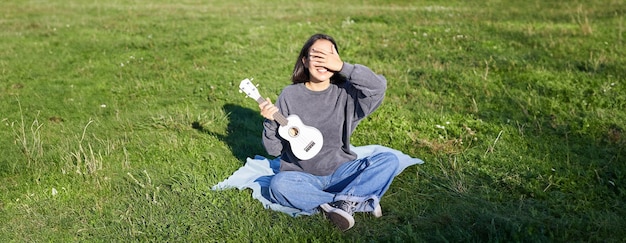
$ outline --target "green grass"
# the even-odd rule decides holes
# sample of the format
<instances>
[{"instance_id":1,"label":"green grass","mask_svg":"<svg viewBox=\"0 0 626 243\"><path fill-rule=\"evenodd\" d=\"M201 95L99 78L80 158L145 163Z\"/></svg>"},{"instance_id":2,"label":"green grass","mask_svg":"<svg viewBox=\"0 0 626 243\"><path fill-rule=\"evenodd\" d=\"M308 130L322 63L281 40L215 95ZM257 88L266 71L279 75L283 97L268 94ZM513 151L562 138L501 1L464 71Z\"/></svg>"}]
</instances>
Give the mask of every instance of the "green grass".
<instances>
[{"instance_id":1,"label":"green grass","mask_svg":"<svg viewBox=\"0 0 626 243\"><path fill-rule=\"evenodd\" d=\"M331 1L292 3L288 1L129 1L28 1L7 0L0 2L0 144L0 241L257 241L318 242L341 241L417 241L560 242L583 241L622 242L626 240L626 152L626 64L624 38L626 3L612 0L566 1ZM274 100L288 81L299 48L310 35L320 31L336 37L344 61L365 64L389 79L387 97L380 109L361 124L353 138L354 145L383 144L424 160L425 164L408 168L398 176L381 202L385 216L378 220L367 215L356 215L356 227L341 234L320 215L295 218L263 208L246 190L213 191L209 188L228 177L250 156L266 154L260 142L262 120L255 103L237 92L238 81L252 76L259 83L262 94Z\"/></svg>"}]
</instances>

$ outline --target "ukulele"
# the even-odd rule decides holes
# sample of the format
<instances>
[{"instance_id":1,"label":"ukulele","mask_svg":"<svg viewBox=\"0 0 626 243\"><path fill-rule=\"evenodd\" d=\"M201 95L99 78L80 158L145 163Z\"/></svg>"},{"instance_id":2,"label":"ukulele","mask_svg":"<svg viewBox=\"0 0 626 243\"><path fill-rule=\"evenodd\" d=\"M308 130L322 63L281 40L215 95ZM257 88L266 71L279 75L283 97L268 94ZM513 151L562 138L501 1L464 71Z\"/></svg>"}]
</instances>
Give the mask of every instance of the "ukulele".
<instances>
[{"instance_id":1,"label":"ukulele","mask_svg":"<svg viewBox=\"0 0 626 243\"><path fill-rule=\"evenodd\" d=\"M278 133L281 137L288 141L292 152L298 158L302 160L306 160L310 159L319 153L323 145L323 137L321 132L317 129L303 124L302 120L296 115L290 115L286 118L279 112L275 112L272 117L279 123ZM259 93L255 85L248 79L243 79L239 85L240 91L244 93L249 97L255 100L260 104L266 101Z\"/></svg>"}]
</instances>

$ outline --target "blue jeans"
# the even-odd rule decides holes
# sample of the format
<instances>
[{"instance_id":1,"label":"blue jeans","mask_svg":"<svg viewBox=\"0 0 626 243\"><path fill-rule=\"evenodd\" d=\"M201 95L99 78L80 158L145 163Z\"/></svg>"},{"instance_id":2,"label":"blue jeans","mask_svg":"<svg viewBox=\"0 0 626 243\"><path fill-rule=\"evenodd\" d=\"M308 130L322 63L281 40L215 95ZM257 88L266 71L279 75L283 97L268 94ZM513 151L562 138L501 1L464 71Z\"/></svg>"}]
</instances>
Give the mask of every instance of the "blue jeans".
<instances>
[{"instance_id":1,"label":"blue jeans","mask_svg":"<svg viewBox=\"0 0 626 243\"><path fill-rule=\"evenodd\" d=\"M298 209L310 213L316 213L319 205L340 200L344 200L358 203L355 211L360 212L373 211L382 196L387 190L391 184L399 164L398 158L394 154L387 152L383 152L359 159L347 162L340 166L333 174L325 176L317 176L305 172L293 171L281 171L274 176L271 181L269 191L273 201L282 205Z\"/></svg>"}]
</instances>

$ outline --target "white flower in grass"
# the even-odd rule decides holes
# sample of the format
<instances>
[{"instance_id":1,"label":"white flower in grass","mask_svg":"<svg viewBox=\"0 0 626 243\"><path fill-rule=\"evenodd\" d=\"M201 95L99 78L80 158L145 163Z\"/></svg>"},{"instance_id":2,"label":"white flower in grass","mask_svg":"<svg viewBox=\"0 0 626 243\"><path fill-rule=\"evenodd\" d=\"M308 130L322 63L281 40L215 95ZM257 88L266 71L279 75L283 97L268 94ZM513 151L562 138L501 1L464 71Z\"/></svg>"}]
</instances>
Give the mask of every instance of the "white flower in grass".
<instances>
[{"instance_id":1,"label":"white flower in grass","mask_svg":"<svg viewBox=\"0 0 626 243\"><path fill-rule=\"evenodd\" d=\"M51 191L52 195L52 196L56 196L58 193L58 191L54 188L53 187Z\"/></svg>"}]
</instances>

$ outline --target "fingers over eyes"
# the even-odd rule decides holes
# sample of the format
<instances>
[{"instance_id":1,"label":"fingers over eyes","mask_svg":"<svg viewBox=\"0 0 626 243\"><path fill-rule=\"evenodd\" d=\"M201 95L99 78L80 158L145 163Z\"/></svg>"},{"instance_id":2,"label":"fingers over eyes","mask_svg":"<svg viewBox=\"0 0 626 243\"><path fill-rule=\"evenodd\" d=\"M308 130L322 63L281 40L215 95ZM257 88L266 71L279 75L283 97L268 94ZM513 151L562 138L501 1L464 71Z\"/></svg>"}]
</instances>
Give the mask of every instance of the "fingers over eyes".
<instances>
[{"instance_id":1,"label":"fingers over eyes","mask_svg":"<svg viewBox=\"0 0 626 243\"><path fill-rule=\"evenodd\" d=\"M310 53L309 56L310 59L318 58L319 59L324 58L323 54L317 53Z\"/></svg>"},{"instance_id":2,"label":"fingers over eyes","mask_svg":"<svg viewBox=\"0 0 626 243\"><path fill-rule=\"evenodd\" d=\"M324 50L313 48L312 50L311 48L310 55L312 55L316 54L321 55L327 55L332 53L332 49L331 51Z\"/></svg>"}]
</instances>

